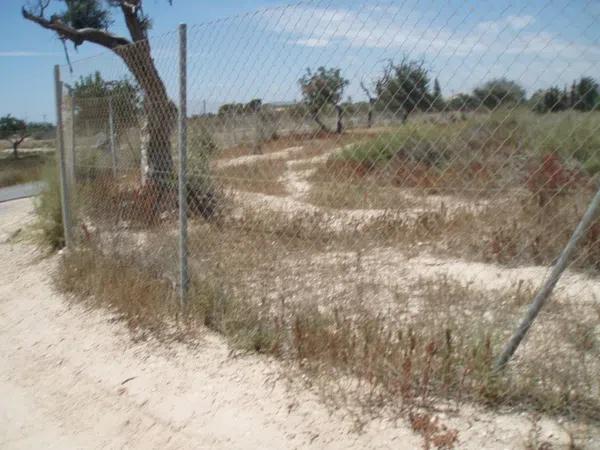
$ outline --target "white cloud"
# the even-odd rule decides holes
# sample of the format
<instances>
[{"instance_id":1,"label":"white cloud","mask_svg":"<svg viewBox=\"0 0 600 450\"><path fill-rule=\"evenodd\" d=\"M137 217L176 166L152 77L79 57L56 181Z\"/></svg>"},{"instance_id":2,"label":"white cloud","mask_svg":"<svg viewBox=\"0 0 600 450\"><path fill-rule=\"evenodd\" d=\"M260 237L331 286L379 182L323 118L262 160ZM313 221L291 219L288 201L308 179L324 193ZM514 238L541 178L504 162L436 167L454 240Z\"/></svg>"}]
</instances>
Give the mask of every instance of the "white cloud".
<instances>
[{"instance_id":1,"label":"white cloud","mask_svg":"<svg viewBox=\"0 0 600 450\"><path fill-rule=\"evenodd\" d=\"M297 38L292 42L309 47L324 47L335 41L336 44L341 41L352 47L379 48L403 48L407 51L421 53L441 53L464 55L470 52L485 49L471 36L464 36L450 32L426 20L422 20L414 15L402 15L400 9L379 7L356 11L297 6L286 8L285 15L268 15L273 31L288 34Z\"/></svg>"},{"instance_id":2,"label":"white cloud","mask_svg":"<svg viewBox=\"0 0 600 450\"><path fill-rule=\"evenodd\" d=\"M512 30L517 31L523 30L531 25L535 22L535 18L530 15L509 15L493 21L483 21L478 24L475 31L482 33L499 33Z\"/></svg>"},{"instance_id":3,"label":"white cloud","mask_svg":"<svg viewBox=\"0 0 600 450\"><path fill-rule=\"evenodd\" d=\"M51 56L55 56L59 54L55 52L47 52L25 51L0 51L0 57L30 57Z\"/></svg>"},{"instance_id":4,"label":"white cloud","mask_svg":"<svg viewBox=\"0 0 600 450\"><path fill-rule=\"evenodd\" d=\"M535 17L528 15L517 16L513 15L509 15L505 20L506 24L507 24L511 27L516 30L520 30L527 27L535 22Z\"/></svg>"},{"instance_id":5,"label":"white cloud","mask_svg":"<svg viewBox=\"0 0 600 450\"><path fill-rule=\"evenodd\" d=\"M299 39L295 42L299 45L305 46L308 47L323 47L327 46L330 42L330 40L329 39L319 38L308 38L304 39Z\"/></svg>"},{"instance_id":6,"label":"white cloud","mask_svg":"<svg viewBox=\"0 0 600 450\"><path fill-rule=\"evenodd\" d=\"M513 55L529 55L533 57L570 59L579 58L600 58L600 46L566 41L554 32L534 31L535 17L528 15L507 15L496 20L479 22L470 30L456 26L440 25L441 20L434 20L425 13L421 14L414 10L406 13L395 7L367 7L362 10L336 9L300 6L292 6L286 9L285 14L268 16L272 30L290 35L295 44L308 47L325 47L332 44L357 48L377 48L400 49L411 54L420 54L464 57L477 54L490 56Z\"/></svg>"}]
</instances>

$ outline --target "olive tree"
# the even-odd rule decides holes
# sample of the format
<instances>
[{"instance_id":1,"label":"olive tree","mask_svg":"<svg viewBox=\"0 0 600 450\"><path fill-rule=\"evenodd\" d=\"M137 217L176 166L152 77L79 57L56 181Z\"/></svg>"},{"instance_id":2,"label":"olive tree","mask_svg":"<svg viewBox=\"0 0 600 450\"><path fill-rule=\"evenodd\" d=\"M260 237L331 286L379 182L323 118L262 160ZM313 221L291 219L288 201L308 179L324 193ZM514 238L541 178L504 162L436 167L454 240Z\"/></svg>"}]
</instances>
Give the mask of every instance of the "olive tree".
<instances>
[{"instance_id":1,"label":"olive tree","mask_svg":"<svg viewBox=\"0 0 600 450\"><path fill-rule=\"evenodd\" d=\"M0 118L0 138L9 141L13 150L13 155L16 160L19 157L18 152L18 147L28 135L28 130L26 122L23 120L12 117L10 114Z\"/></svg>"},{"instance_id":2,"label":"olive tree","mask_svg":"<svg viewBox=\"0 0 600 450\"><path fill-rule=\"evenodd\" d=\"M404 59L396 65L393 61L389 61L382 76L376 81L375 88L377 96L377 104L380 109L388 111L402 118L402 122L406 121L410 113L416 110L426 110L430 108L432 103L432 96L429 90L429 74L422 61L412 61Z\"/></svg>"},{"instance_id":3,"label":"olive tree","mask_svg":"<svg viewBox=\"0 0 600 450\"><path fill-rule=\"evenodd\" d=\"M148 34L151 22L142 7L143 0L55 0L39 0L22 8L22 14L25 19L55 33L63 43L71 42L76 48L85 43L95 44L111 51L122 60L139 86L143 94L144 121L141 150L143 159L147 159L145 179L163 185L171 178L173 170L170 135L175 125L176 108L169 98L166 89L153 60ZM121 16L129 33L129 37L114 34L108 30L113 24L111 12ZM46 14L52 4L60 4L63 8L50 15Z\"/></svg>"},{"instance_id":4,"label":"olive tree","mask_svg":"<svg viewBox=\"0 0 600 450\"><path fill-rule=\"evenodd\" d=\"M304 102L309 112L322 131L329 132L329 128L321 121L321 114L327 107L334 107L337 112L337 132L341 133L343 129L342 118L343 111L339 104L342 98L344 89L350 82L343 78L339 68L331 68L327 69L321 66L313 73L308 67L305 75L299 81Z\"/></svg>"}]
</instances>

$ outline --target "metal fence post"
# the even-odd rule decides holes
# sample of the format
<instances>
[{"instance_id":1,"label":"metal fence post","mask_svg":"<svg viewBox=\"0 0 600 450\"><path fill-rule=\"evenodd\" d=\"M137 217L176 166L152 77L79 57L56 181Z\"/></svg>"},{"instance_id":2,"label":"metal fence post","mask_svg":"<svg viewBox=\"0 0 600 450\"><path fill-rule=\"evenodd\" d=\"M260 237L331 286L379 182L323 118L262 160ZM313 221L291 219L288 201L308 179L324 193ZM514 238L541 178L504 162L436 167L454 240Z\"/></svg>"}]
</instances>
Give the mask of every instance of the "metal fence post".
<instances>
[{"instance_id":1,"label":"metal fence post","mask_svg":"<svg viewBox=\"0 0 600 450\"><path fill-rule=\"evenodd\" d=\"M183 307L187 305L188 299L187 297L189 284L188 263L188 240L187 217L187 123L187 28L186 24L180 24L179 29L179 104L178 127L179 167L178 173L179 213L179 223L180 227L179 234L180 278L180 300Z\"/></svg>"},{"instance_id":2,"label":"metal fence post","mask_svg":"<svg viewBox=\"0 0 600 450\"><path fill-rule=\"evenodd\" d=\"M576 249L579 242L585 234L595 218L600 208L600 187L589 205L587 210L572 235L541 289L537 293L525 316L518 327L496 362L496 370L502 369L514 353L530 328L539 312L549 297L567 266L570 259Z\"/></svg>"},{"instance_id":3,"label":"metal fence post","mask_svg":"<svg viewBox=\"0 0 600 450\"><path fill-rule=\"evenodd\" d=\"M71 216L66 166L65 161L65 155L63 129L62 106L62 83L60 79L60 69L58 65L55 65L54 70L55 97L56 103L56 148L60 187L62 216L65 245L67 249L72 248L73 241L71 231Z\"/></svg>"},{"instance_id":4,"label":"metal fence post","mask_svg":"<svg viewBox=\"0 0 600 450\"><path fill-rule=\"evenodd\" d=\"M115 140L114 121L113 110L112 97L108 97L109 127L109 143L111 155L113 177L117 177L117 164L116 145Z\"/></svg>"}]
</instances>

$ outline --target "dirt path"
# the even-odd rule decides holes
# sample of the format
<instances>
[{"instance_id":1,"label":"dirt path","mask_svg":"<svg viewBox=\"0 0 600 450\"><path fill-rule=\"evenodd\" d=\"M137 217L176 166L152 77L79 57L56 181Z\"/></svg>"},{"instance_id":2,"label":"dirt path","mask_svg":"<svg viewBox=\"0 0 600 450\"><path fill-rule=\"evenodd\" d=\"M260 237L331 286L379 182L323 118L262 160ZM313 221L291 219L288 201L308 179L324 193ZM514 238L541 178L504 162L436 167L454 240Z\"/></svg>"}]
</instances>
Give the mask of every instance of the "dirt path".
<instances>
[{"instance_id":1,"label":"dirt path","mask_svg":"<svg viewBox=\"0 0 600 450\"><path fill-rule=\"evenodd\" d=\"M249 155L227 159L219 159L214 162L216 168L222 169L223 168L259 162L266 160L286 159L296 154L300 153L304 150L303 146L294 146L275 152L263 154Z\"/></svg>"},{"instance_id":2,"label":"dirt path","mask_svg":"<svg viewBox=\"0 0 600 450\"><path fill-rule=\"evenodd\" d=\"M403 424L380 419L369 422L362 433L353 432L353 423L338 413L331 414L311 391L295 389L289 392L282 381L274 382L282 368L277 363L256 356L231 358L224 342L217 336L209 334L194 348L180 344L133 343L123 326L108 314L85 310L69 303L52 291L49 277L58 257L40 258L31 245L18 241L18 231L31 216L31 200L20 200L0 205L0 449L42 448L58 449L79 448L158 448L189 449L274 448L414 449L421 447L421 439ZM522 448L529 439L531 423L525 414L494 414L466 408L460 415L446 418L449 424L459 430L460 448ZM566 448L568 439L564 429L553 420L543 419L540 424L540 438L552 442L554 449Z\"/></svg>"}]
</instances>

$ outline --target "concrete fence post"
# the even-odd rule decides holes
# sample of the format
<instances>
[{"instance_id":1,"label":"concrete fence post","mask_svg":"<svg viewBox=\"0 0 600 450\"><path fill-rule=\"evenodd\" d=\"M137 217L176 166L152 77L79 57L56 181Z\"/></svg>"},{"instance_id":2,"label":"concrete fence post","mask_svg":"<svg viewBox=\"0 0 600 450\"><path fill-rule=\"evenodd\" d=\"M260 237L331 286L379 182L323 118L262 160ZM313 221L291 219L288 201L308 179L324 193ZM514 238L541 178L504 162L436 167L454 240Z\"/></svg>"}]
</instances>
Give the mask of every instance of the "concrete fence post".
<instances>
[{"instance_id":1,"label":"concrete fence post","mask_svg":"<svg viewBox=\"0 0 600 450\"><path fill-rule=\"evenodd\" d=\"M56 105L56 154L58 167L61 201L61 206L65 244L67 249L72 249L73 245L69 188L68 177L66 167L63 123L62 110L62 94L63 86L60 77L60 69L58 65L55 65L54 70L55 97Z\"/></svg>"},{"instance_id":2,"label":"concrete fence post","mask_svg":"<svg viewBox=\"0 0 600 450\"><path fill-rule=\"evenodd\" d=\"M188 258L187 195L187 85L187 28L186 24L180 24L179 29L179 104L178 113L178 148L179 152L178 181L179 225L180 225L179 234L180 278L180 299L182 307L186 306L188 302L189 274L188 271Z\"/></svg>"}]
</instances>

